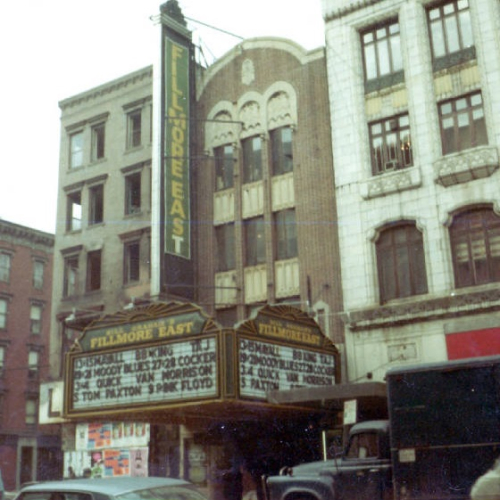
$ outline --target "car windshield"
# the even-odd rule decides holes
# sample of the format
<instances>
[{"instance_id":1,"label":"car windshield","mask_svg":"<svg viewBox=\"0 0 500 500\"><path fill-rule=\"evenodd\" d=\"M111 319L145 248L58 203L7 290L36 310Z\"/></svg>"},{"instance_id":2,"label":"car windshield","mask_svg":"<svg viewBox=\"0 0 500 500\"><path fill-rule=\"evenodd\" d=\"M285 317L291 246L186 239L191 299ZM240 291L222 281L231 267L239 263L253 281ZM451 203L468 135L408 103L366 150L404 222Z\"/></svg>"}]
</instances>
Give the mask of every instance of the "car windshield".
<instances>
[{"instance_id":1,"label":"car windshield","mask_svg":"<svg viewBox=\"0 0 500 500\"><path fill-rule=\"evenodd\" d=\"M181 486L165 486L163 487L155 488L129 492L125 494L114 496L118 500L206 500L206 498L200 493L194 489Z\"/></svg>"}]
</instances>

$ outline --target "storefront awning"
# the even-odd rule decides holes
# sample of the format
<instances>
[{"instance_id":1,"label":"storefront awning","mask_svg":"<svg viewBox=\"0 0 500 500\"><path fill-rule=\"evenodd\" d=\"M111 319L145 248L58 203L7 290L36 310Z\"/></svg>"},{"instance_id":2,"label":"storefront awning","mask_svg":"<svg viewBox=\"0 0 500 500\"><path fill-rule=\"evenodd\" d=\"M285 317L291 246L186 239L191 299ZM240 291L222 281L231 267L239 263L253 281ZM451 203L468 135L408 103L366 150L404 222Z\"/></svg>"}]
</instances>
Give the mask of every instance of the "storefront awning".
<instances>
[{"instance_id":1,"label":"storefront awning","mask_svg":"<svg viewBox=\"0 0 500 500\"><path fill-rule=\"evenodd\" d=\"M338 411L342 410L345 401L356 400L358 404L359 411L367 418L385 418L387 415L387 405L386 384L382 382L366 382L364 383L340 384L332 386L307 387L281 391L270 391L268 394L268 402L277 405L298 405L302 406L307 405L312 407Z\"/></svg>"}]
</instances>

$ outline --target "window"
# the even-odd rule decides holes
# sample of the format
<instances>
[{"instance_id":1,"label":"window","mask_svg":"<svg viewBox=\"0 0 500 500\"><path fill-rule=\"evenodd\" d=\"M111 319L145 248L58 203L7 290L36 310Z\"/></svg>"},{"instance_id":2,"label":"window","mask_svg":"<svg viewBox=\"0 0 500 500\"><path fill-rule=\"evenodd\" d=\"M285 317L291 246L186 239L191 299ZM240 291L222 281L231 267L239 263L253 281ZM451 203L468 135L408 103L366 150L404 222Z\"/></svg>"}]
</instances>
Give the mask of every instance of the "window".
<instances>
[{"instance_id":1,"label":"window","mask_svg":"<svg viewBox=\"0 0 500 500\"><path fill-rule=\"evenodd\" d=\"M82 213L81 192L79 191L68 194L67 199L67 231L76 231L81 230L82 226Z\"/></svg>"},{"instance_id":2,"label":"window","mask_svg":"<svg viewBox=\"0 0 500 500\"><path fill-rule=\"evenodd\" d=\"M262 139L258 136L243 140L242 144L243 158L243 182L248 183L258 181L262 179Z\"/></svg>"},{"instance_id":3,"label":"window","mask_svg":"<svg viewBox=\"0 0 500 500\"><path fill-rule=\"evenodd\" d=\"M128 242L124 244L124 282L125 284L137 281L139 281L140 277L140 241L134 241L132 242Z\"/></svg>"},{"instance_id":4,"label":"window","mask_svg":"<svg viewBox=\"0 0 500 500\"><path fill-rule=\"evenodd\" d=\"M92 127L92 161L96 161L104 158L105 154L105 124L101 123Z\"/></svg>"},{"instance_id":5,"label":"window","mask_svg":"<svg viewBox=\"0 0 500 500\"><path fill-rule=\"evenodd\" d=\"M40 334L41 330L42 314L43 309L42 305L32 304L30 308L30 332L33 334Z\"/></svg>"},{"instance_id":6,"label":"window","mask_svg":"<svg viewBox=\"0 0 500 500\"><path fill-rule=\"evenodd\" d=\"M8 326L7 325L8 302L7 299L1 299L0 297L0 329L4 329Z\"/></svg>"},{"instance_id":7,"label":"window","mask_svg":"<svg viewBox=\"0 0 500 500\"><path fill-rule=\"evenodd\" d=\"M376 433L372 432L352 435L346 455L347 459L358 459L375 458L379 456L378 443L378 438Z\"/></svg>"},{"instance_id":8,"label":"window","mask_svg":"<svg viewBox=\"0 0 500 500\"><path fill-rule=\"evenodd\" d=\"M133 148L141 146L142 117L141 109L136 111L132 112L127 115L127 148Z\"/></svg>"},{"instance_id":9,"label":"window","mask_svg":"<svg viewBox=\"0 0 500 500\"><path fill-rule=\"evenodd\" d=\"M457 0L439 5L428 10L428 19L433 56L435 60L471 48L474 44L470 16L468 0ZM475 57L474 52L470 56Z\"/></svg>"},{"instance_id":10,"label":"window","mask_svg":"<svg viewBox=\"0 0 500 500\"><path fill-rule=\"evenodd\" d=\"M104 196L104 187L102 184L94 186L89 189L89 224L92 225L98 224L103 222Z\"/></svg>"},{"instance_id":11,"label":"window","mask_svg":"<svg viewBox=\"0 0 500 500\"><path fill-rule=\"evenodd\" d=\"M372 163L372 170L374 175L407 167L412 165L412 155L409 124L409 116L405 114L380 121L372 123L369 126Z\"/></svg>"},{"instance_id":12,"label":"window","mask_svg":"<svg viewBox=\"0 0 500 500\"><path fill-rule=\"evenodd\" d=\"M403 74L401 69L403 69L400 43L400 34L399 23L396 21L383 26L380 26L365 32L361 34L364 60L365 77L366 81L375 80L379 80L390 75L398 75L401 77L395 81L387 80L387 86L402 81Z\"/></svg>"},{"instance_id":13,"label":"window","mask_svg":"<svg viewBox=\"0 0 500 500\"><path fill-rule=\"evenodd\" d=\"M43 261L35 260L33 263L33 285L35 289L42 289L43 287L44 275L44 270L45 266Z\"/></svg>"},{"instance_id":14,"label":"window","mask_svg":"<svg viewBox=\"0 0 500 500\"><path fill-rule=\"evenodd\" d=\"M217 272L224 272L235 268L235 245L234 224L226 224L215 227L215 231L217 248Z\"/></svg>"},{"instance_id":15,"label":"window","mask_svg":"<svg viewBox=\"0 0 500 500\"><path fill-rule=\"evenodd\" d=\"M126 176L125 179L125 214L128 215L140 212L141 208L141 173L137 172Z\"/></svg>"},{"instance_id":16,"label":"window","mask_svg":"<svg viewBox=\"0 0 500 500\"><path fill-rule=\"evenodd\" d=\"M500 217L489 208L478 208L467 211L455 216L450 227L450 238L455 279L456 288L478 285L500 281Z\"/></svg>"},{"instance_id":17,"label":"window","mask_svg":"<svg viewBox=\"0 0 500 500\"><path fill-rule=\"evenodd\" d=\"M464 150L488 143L481 92L468 95L451 100L439 104L439 110L442 140L442 150L444 155Z\"/></svg>"},{"instance_id":18,"label":"window","mask_svg":"<svg viewBox=\"0 0 500 500\"><path fill-rule=\"evenodd\" d=\"M83 132L81 131L70 135L70 168L77 168L83 166Z\"/></svg>"},{"instance_id":19,"label":"window","mask_svg":"<svg viewBox=\"0 0 500 500\"><path fill-rule=\"evenodd\" d=\"M0 377L2 377L4 372L5 362L5 347L1 346L0 347Z\"/></svg>"},{"instance_id":20,"label":"window","mask_svg":"<svg viewBox=\"0 0 500 500\"><path fill-rule=\"evenodd\" d=\"M101 250L93 251L87 254L87 271L86 290L90 292L100 290L101 286Z\"/></svg>"},{"instance_id":21,"label":"window","mask_svg":"<svg viewBox=\"0 0 500 500\"><path fill-rule=\"evenodd\" d=\"M39 354L37 351L31 350L28 354L28 375L30 378L34 378L37 376L39 368Z\"/></svg>"},{"instance_id":22,"label":"window","mask_svg":"<svg viewBox=\"0 0 500 500\"><path fill-rule=\"evenodd\" d=\"M291 127L283 127L271 131L270 136L272 156L272 169L273 175L279 175L293 171L292 131Z\"/></svg>"},{"instance_id":23,"label":"window","mask_svg":"<svg viewBox=\"0 0 500 500\"><path fill-rule=\"evenodd\" d=\"M234 168L233 145L224 145L226 146L221 146L214 149L216 182L216 190L221 190L233 187L233 172Z\"/></svg>"},{"instance_id":24,"label":"window","mask_svg":"<svg viewBox=\"0 0 500 500\"><path fill-rule=\"evenodd\" d=\"M11 254L4 252L0 252L0 281L9 282L10 278L11 265L11 261L12 257Z\"/></svg>"},{"instance_id":25,"label":"window","mask_svg":"<svg viewBox=\"0 0 500 500\"><path fill-rule=\"evenodd\" d=\"M381 303L385 303L389 300L427 293L427 286L424 251L422 234L416 227L414 223L403 223L387 229L380 233L376 246Z\"/></svg>"},{"instance_id":26,"label":"window","mask_svg":"<svg viewBox=\"0 0 500 500\"><path fill-rule=\"evenodd\" d=\"M35 425L37 422L37 411L38 403L36 399L34 398L28 398L26 399L25 408L25 423L28 425Z\"/></svg>"},{"instance_id":27,"label":"window","mask_svg":"<svg viewBox=\"0 0 500 500\"><path fill-rule=\"evenodd\" d=\"M295 219L295 209L289 209L278 212L275 214L276 240L276 260L282 260L292 258L298 256L297 235L297 229Z\"/></svg>"},{"instance_id":28,"label":"window","mask_svg":"<svg viewBox=\"0 0 500 500\"><path fill-rule=\"evenodd\" d=\"M254 266L265 262L266 255L265 242L265 230L263 217L258 217L245 221L245 249L246 247L245 262L245 266Z\"/></svg>"},{"instance_id":29,"label":"window","mask_svg":"<svg viewBox=\"0 0 500 500\"><path fill-rule=\"evenodd\" d=\"M63 295L64 297L68 297L73 296L77 294L78 278L78 256L72 256L64 258L64 272Z\"/></svg>"}]
</instances>

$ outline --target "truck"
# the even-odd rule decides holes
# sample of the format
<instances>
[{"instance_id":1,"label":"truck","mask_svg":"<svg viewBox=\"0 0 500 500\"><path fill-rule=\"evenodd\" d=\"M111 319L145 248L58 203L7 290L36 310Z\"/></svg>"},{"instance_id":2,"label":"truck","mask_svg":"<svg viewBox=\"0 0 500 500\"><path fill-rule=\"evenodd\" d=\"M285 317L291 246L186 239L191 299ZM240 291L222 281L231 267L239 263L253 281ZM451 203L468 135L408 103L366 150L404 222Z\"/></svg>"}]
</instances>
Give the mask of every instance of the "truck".
<instances>
[{"instance_id":1,"label":"truck","mask_svg":"<svg viewBox=\"0 0 500 500\"><path fill-rule=\"evenodd\" d=\"M389 369L386 376L388 419L354 423L347 434L346 444L340 455L331 459L282 468L280 474L263 478L264 492L268 500L469 500L471 488L476 480L491 468L500 456L500 356L441 362Z\"/></svg>"}]
</instances>

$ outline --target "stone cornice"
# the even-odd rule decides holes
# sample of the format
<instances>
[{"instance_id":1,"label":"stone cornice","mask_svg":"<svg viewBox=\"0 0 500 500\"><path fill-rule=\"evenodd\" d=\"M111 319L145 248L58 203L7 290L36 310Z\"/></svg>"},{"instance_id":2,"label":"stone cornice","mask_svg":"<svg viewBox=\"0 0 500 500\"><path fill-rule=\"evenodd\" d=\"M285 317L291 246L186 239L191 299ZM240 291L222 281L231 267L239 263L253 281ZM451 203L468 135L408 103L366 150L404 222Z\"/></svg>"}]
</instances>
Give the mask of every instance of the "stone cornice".
<instances>
[{"instance_id":1,"label":"stone cornice","mask_svg":"<svg viewBox=\"0 0 500 500\"><path fill-rule=\"evenodd\" d=\"M59 102L59 106L62 111L64 111L92 100L102 97L131 85L142 83L146 80L149 80L151 85L151 91L152 93L153 65L151 65L137 71L136 71L87 91Z\"/></svg>"},{"instance_id":2,"label":"stone cornice","mask_svg":"<svg viewBox=\"0 0 500 500\"><path fill-rule=\"evenodd\" d=\"M31 245L37 244L45 246L51 249L54 245L55 236L52 234L6 221L0 219L0 240L5 240L7 237L14 240L14 243L22 245L28 243Z\"/></svg>"},{"instance_id":3,"label":"stone cornice","mask_svg":"<svg viewBox=\"0 0 500 500\"><path fill-rule=\"evenodd\" d=\"M360 0L356 1L353 1L335 10L332 9L330 12L324 12L324 19L326 23L333 20L341 18L347 15L370 6L377 3L379 3L383 0Z\"/></svg>"},{"instance_id":4,"label":"stone cornice","mask_svg":"<svg viewBox=\"0 0 500 500\"><path fill-rule=\"evenodd\" d=\"M396 326L418 322L425 322L439 319L454 318L461 316L479 314L492 311L500 311L500 286L473 291L461 292L446 296L424 299L420 298L403 304L390 304L347 312L342 316L344 323L353 331L359 331Z\"/></svg>"}]
</instances>

